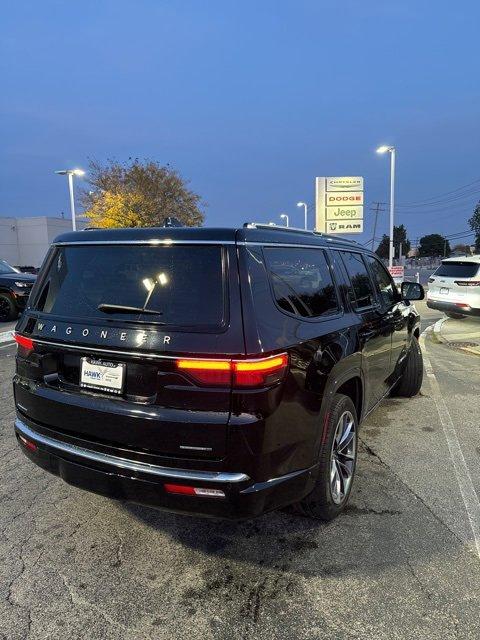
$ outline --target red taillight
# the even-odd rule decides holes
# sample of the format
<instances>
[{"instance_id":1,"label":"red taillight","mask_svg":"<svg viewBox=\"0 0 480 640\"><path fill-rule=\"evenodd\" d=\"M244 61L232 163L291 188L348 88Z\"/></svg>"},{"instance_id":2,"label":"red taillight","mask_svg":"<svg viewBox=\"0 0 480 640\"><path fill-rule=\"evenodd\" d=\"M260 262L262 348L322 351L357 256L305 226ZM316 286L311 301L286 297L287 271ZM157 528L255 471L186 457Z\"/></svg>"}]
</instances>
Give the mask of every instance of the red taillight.
<instances>
[{"instance_id":1,"label":"red taillight","mask_svg":"<svg viewBox=\"0 0 480 640\"><path fill-rule=\"evenodd\" d=\"M177 367L181 370L187 371L190 376L199 383L214 386L221 386L230 385L231 381L231 362L227 360L195 360L181 359L177 361Z\"/></svg>"},{"instance_id":2,"label":"red taillight","mask_svg":"<svg viewBox=\"0 0 480 640\"><path fill-rule=\"evenodd\" d=\"M466 287L475 286L480 286L480 281L464 281L458 280L460 281L455 281L455 285L456 284L460 286L468 286Z\"/></svg>"},{"instance_id":3,"label":"red taillight","mask_svg":"<svg viewBox=\"0 0 480 640\"><path fill-rule=\"evenodd\" d=\"M248 360L216 360L200 359L196 360L184 359L177 360L177 368L186 372L197 382L212 386L229 386L233 383L233 387L256 387L269 386L281 380L285 374L288 364L288 356L286 353L264 358Z\"/></svg>"},{"instance_id":4,"label":"red taillight","mask_svg":"<svg viewBox=\"0 0 480 640\"><path fill-rule=\"evenodd\" d=\"M164 485L164 488L167 493L179 495L186 495L202 497L208 497L225 498L225 493L221 490L217 489L196 487L185 485L170 484L168 483Z\"/></svg>"},{"instance_id":5,"label":"red taillight","mask_svg":"<svg viewBox=\"0 0 480 640\"><path fill-rule=\"evenodd\" d=\"M275 383L282 379L288 364L288 358L287 354L279 354L281 355L255 360L237 361L233 362L234 380L234 386L241 387L252 387L267 386Z\"/></svg>"},{"instance_id":6,"label":"red taillight","mask_svg":"<svg viewBox=\"0 0 480 640\"><path fill-rule=\"evenodd\" d=\"M33 340L25 336L19 335L21 334L14 333L13 336L16 343L21 347L29 351L33 350L34 346L34 344Z\"/></svg>"},{"instance_id":7,"label":"red taillight","mask_svg":"<svg viewBox=\"0 0 480 640\"><path fill-rule=\"evenodd\" d=\"M37 445L33 442L27 439L21 435L18 435L19 439L24 446L29 450L33 452L37 452Z\"/></svg>"}]
</instances>

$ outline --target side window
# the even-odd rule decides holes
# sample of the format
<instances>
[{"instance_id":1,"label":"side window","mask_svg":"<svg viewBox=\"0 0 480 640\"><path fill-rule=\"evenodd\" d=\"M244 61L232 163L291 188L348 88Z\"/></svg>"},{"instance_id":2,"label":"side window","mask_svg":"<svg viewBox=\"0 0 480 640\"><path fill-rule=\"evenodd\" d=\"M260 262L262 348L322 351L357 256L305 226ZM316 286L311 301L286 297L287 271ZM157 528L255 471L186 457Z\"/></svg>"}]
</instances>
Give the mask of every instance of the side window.
<instances>
[{"instance_id":1,"label":"side window","mask_svg":"<svg viewBox=\"0 0 480 640\"><path fill-rule=\"evenodd\" d=\"M359 309L370 306L374 303L375 299L374 293L366 265L362 258L361 254L352 252L342 251L340 253L349 277L352 286L353 294L353 301Z\"/></svg>"},{"instance_id":2,"label":"side window","mask_svg":"<svg viewBox=\"0 0 480 640\"><path fill-rule=\"evenodd\" d=\"M310 249L298 248L265 247L264 252L266 263L273 289L275 299L279 307L288 312L303 317L317 317L335 314L339 309L336 292L324 251L314 248Z\"/></svg>"},{"instance_id":3,"label":"side window","mask_svg":"<svg viewBox=\"0 0 480 640\"><path fill-rule=\"evenodd\" d=\"M378 285L380 291L381 299L384 305L388 307L392 306L398 299L394 282L389 273L381 262L372 256L367 255L365 258L370 266L374 279Z\"/></svg>"}]
</instances>

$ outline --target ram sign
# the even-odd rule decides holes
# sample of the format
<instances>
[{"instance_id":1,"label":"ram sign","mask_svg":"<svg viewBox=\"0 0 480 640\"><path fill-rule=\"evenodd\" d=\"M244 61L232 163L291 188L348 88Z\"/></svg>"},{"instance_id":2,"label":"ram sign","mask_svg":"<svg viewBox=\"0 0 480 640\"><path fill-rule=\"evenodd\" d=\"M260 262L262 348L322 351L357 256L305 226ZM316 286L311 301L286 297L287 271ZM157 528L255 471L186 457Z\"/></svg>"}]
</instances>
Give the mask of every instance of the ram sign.
<instances>
[{"instance_id":1,"label":"ram sign","mask_svg":"<svg viewBox=\"0 0 480 640\"><path fill-rule=\"evenodd\" d=\"M316 182L316 231L337 234L363 233L363 225L364 185L362 177L317 177Z\"/></svg>"}]
</instances>

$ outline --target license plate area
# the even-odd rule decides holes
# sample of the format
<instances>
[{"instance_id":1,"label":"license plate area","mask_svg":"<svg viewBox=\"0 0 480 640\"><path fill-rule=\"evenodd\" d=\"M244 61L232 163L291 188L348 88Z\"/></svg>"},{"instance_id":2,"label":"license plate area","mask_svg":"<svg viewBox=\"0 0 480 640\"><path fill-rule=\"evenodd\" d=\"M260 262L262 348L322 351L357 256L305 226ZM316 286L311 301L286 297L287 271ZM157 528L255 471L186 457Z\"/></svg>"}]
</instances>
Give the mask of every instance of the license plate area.
<instances>
[{"instance_id":1,"label":"license plate area","mask_svg":"<svg viewBox=\"0 0 480 640\"><path fill-rule=\"evenodd\" d=\"M449 288L445 287L441 287L440 290L440 294L443 295L448 295L449 293Z\"/></svg>"},{"instance_id":2,"label":"license plate area","mask_svg":"<svg viewBox=\"0 0 480 640\"><path fill-rule=\"evenodd\" d=\"M121 395L124 390L126 367L125 363L118 363L87 357L81 357L80 384L81 388L87 388L114 394Z\"/></svg>"}]
</instances>

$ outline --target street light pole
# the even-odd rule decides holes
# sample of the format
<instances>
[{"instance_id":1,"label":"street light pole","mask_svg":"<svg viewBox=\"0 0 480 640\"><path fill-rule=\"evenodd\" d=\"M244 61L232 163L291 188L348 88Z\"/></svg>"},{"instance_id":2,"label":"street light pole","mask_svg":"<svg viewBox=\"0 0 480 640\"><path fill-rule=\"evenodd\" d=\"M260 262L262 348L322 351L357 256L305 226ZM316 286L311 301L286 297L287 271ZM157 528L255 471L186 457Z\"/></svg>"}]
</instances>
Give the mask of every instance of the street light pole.
<instances>
[{"instance_id":1,"label":"street light pole","mask_svg":"<svg viewBox=\"0 0 480 640\"><path fill-rule=\"evenodd\" d=\"M61 175L67 175L68 179L69 195L70 199L70 203L72 222L72 227L73 231L76 231L76 220L75 207L73 185L73 175L82 176L86 173L80 169L70 169L68 170L63 170L55 171L56 174Z\"/></svg>"},{"instance_id":2,"label":"street light pole","mask_svg":"<svg viewBox=\"0 0 480 640\"><path fill-rule=\"evenodd\" d=\"M281 214L280 217L280 219L284 219L285 221L285 226L288 227L289 227L289 216L286 214Z\"/></svg>"},{"instance_id":3,"label":"street light pole","mask_svg":"<svg viewBox=\"0 0 480 640\"><path fill-rule=\"evenodd\" d=\"M76 221L75 208L73 188L73 173L69 171L68 176L68 180L70 200L70 204L72 221L72 227L73 231L76 231Z\"/></svg>"},{"instance_id":4,"label":"street light pole","mask_svg":"<svg viewBox=\"0 0 480 640\"><path fill-rule=\"evenodd\" d=\"M395 173L396 151L395 147L391 146L383 145L377 149L377 153L381 153L390 152L390 210L389 233L389 267L392 267L394 255L394 206L395 184Z\"/></svg>"},{"instance_id":5,"label":"street light pole","mask_svg":"<svg viewBox=\"0 0 480 640\"><path fill-rule=\"evenodd\" d=\"M390 186L390 231L389 254L389 267L392 267L393 263L394 251L394 204L395 172L395 168L396 152L394 147L392 147L390 152L391 156Z\"/></svg>"},{"instance_id":6,"label":"street light pole","mask_svg":"<svg viewBox=\"0 0 480 640\"><path fill-rule=\"evenodd\" d=\"M306 231L308 227L307 210L308 212L307 204L303 202L298 202L297 205L297 207L299 207L303 206L304 208L304 227Z\"/></svg>"}]
</instances>

